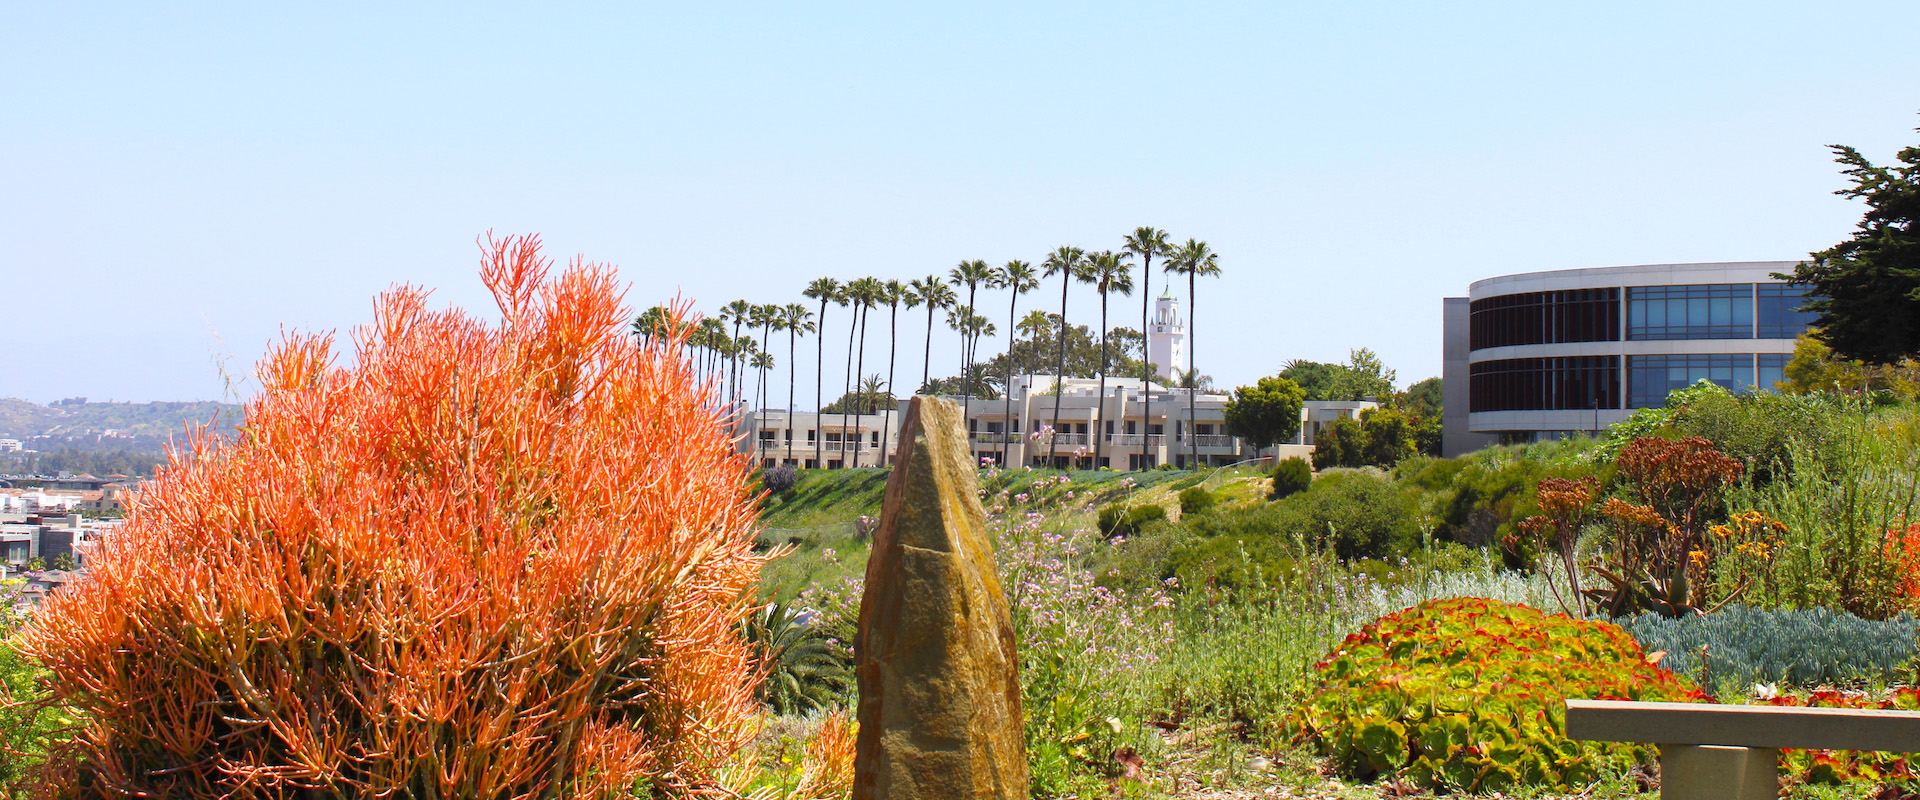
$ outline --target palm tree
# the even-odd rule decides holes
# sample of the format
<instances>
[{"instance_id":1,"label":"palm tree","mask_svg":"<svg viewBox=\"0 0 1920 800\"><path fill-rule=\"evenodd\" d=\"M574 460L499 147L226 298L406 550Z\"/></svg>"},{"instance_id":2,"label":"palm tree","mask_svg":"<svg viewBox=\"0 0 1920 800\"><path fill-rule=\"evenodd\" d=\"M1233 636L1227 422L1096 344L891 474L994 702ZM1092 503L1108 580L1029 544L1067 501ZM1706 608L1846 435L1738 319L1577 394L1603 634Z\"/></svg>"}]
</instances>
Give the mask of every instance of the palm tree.
<instances>
[{"instance_id":1,"label":"palm tree","mask_svg":"<svg viewBox=\"0 0 1920 800\"><path fill-rule=\"evenodd\" d=\"M741 624L744 638L751 648L756 667L765 672L765 677L755 690L756 699L776 713L790 715L828 708L855 683L842 655L835 650L828 632L803 620L801 610L776 601L756 611Z\"/></svg>"},{"instance_id":2,"label":"palm tree","mask_svg":"<svg viewBox=\"0 0 1920 800\"><path fill-rule=\"evenodd\" d=\"M1196 321L1194 294L1196 278L1202 276L1218 277L1221 272L1218 262L1218 256L1205 242L1189 238L1186 243L1178 247L1173 255L1166 261L1165 270L1170 273L1187 275L1189 285L1187 354L1190 367L1197 375L1197 360L1193 358ZM1194 425L1199 389L1195 387L1187 390L1189 395L1189 426ZM1188 430L1192 462L1198 465L1198 446L1194 431Z\"/></svg>"},{"instance_id":3,"label":"palm tree","mask_svg":"<svg viewBox=\"0 0 1920 800\"><path fill-rule=\"evenodd\" d=\"M775 367L775 360L771 354L762 350L752 354L748 364L757 370L756 389L756 409L760 410L756 415L755 435L764 458L764 452L770 445L770 441L760 434L760 428L764 421L764 412L767 391L766 382L767 371Z\"/></svg>"},{"instance_id":4,"label":"palm tree","mask_svg":"<svg viewBox=\"0 0 1920 800\"><path fill-rule=\"evenodd\" d=\"M816 429L815 433L816 455L815 464L816 468L824 467L823 453L824 441L823 396L825 311L830 302L839 303L842 290L841 284L833 278L821 278L813 281L803 292L803 296L820 301L819 324L820 333L817 342L816 377Z\"/></svg>"},{"instance_id":5,"label":"palm tree","mask_svg":"<svg viewBox=\"0 0 1920 800\"><path fill-rule=\"evenodd\" d=\"M762 328L762 334L759 346L759 351L751 365L757 370L755 400L756 415L755 436L759 436L758 432L765 422L767 370L773 366L774 360L770 354L769 348L771 332L783 321L783 312L780 306L773 304L755 306L751 316L752 321ZM766 356L763 360L758 356Z\"/></svg>"},{"instance_id":6,"label":"palm tree","mask_svg":"<svg viewBox=\"0 0 1920 800\"><path fill-rule=\"evenodd\" d=\"M927 318L926 341L923 357L923 378L921 386L924 390L930 380L930 349L935 310L951 308L956 300L955 294L938 276L930 275L923 279L916 279L909 282L909 289L918 302L927 305Z\"/></svg>"},{"instance_id":7,"label":"palm tree","mask_svg":"<svg viewBox=\"0 0 1920 800\"><path fill-rule=\"evenodd\" d=\"M703 371L707 374L709 380L717 381L718 359L725 346L726 335L723 322L715 317L707 317L702 319L695 332L699 339L699 346L705 351Z\"/></svg>"},{"instance_id":8,"label":"palm tree","mask_svg":"<svg viewBox=\"0 0 1920 800\"><path fill-rule=\"evenodd\" d=\"M755 306L744 300L735 300L723 307L720 315L722 319L731 323L733 327L732 339L738 340L742 325L750 323ZM740 399L737 382L740 362L739 353L735 347L730 359L727 383L729 402L737 406Z\"/></svg>"},{"instance_id":9,"label":"palm tree","mask_svg":"<svg viewBox=\"0 0 1920 800\"><path fill-rule=\"evenodd\" d=\"M888 280L883 285L881 300L890 306L889 333L889 365L886 385L888 393L892 395L897 348L897 318L899 306L903 300L910 300L910 290L898 280ZM888 440L894 404L890 403L886 410L881 429L882 433L879 458L879 466L886 466L888 462Z\"/></svg>"},{"instance_id":10,"label":"palm tree","mask_svg":"<svg viewBox=\"0 0 1920 800\"><path fill-rule=\"evenodd\" d=\"M1042 337L1051 333L1052 325L1050 317L1045 311L1036 309L1021 319L1015 328L1015 332L1024 334L1038 346ZM1029 378L1028 385L1029 393L1035 379L1035 372L1033 360L1029 360L1027 373Z\"/></svg>"},{"instance_id":11,"label":"palm tree","mask_svg":"<svg viewBox=\"0 0 1920 800\"><path fill-rule=\"evenodd\" d=\"M643 343L649 342L659 333L669 320L669 313L664 307L654 306L639 314L635 319L632 325L632 333Z\"/></svg>"},{"instance_id":12,"label":"palm tree","mask_svg":"<svg viewBox=\"0 0 1920 800\"><path fill-rule=\"evenodd\" d=\"M1149 307L1151 300L1150 281L1152 260L1155 256L1168 257L1174 252L1165 230L1149 227L1140 227L1126 237L1123 249L1142 258L1142 277L1141 281L1142 313L1142 397L1143 401L1141 438L1143 453L1149 452L1152 390L1153 366L1150 360Z\"/></svg>"},{"instance_id":13,"label":"palm tree","mask_svg":"<svg viewBox=\"0 0 1920 800\"><path fill-rule=\"evenodd\" d=\"M791 440L794 421L796 417L794 397L797 377L797 363L795 356L797 336L803 334L813 334L817 328L811 320L813 314L803 304L787 304L782 310L783 320L781 327L788 332L790 340L789 365L789 391L787 408L788 418L787 434L788 440L788 454L791 455Z\"/></svg>"},{"instance_id":14,"label":"palm tree","mask_svg":"<svg viewBox=\"0 0 1920 800\"><path fill-rule=\"evenodd\" d=\"M970 308L962 306L949 311L947 318L947 326L961 335L964 341L975 342L982 336L992 336L997 334L997 328L983 315L975 313ZM969 392L974 388L969 384L980 382L977 376L984 374L973 363L973 352L967 352L961 372L962 394Z\"/></svg>"},{"instance_id":15,"label":"palm tree","mask_svg":"<svg viewBox=\"0 0 1920 800\"><path fill-rule=\"evenodd\" d=\"M884 289L884 284L875 277L862 277L849 282L845 293L853 309L858 322L859 339L854 370L850 375L859 376L864 368L864 349L867 312L878 303L880 294ZM856 435L854 449L850 449L849 466L857 468L859 459L858 438ZM843 443L845 439L845 410L843 406ZM861 411L856 407L856 415Z\"/></svg>"},{"instance_id":16,"label":"palm tree","mask_svg":"<svg viewBox=\"0 0 1920 800\"><path fill-rule=\"evenodd\" d=\"M975 300L978 287L983 284L991 288L998 273L983 260L976 259L961 262L949 272L949 283L956 287L964 285L968 288L966 310L970 314L976 310ZM973 361L973 341L963 334L961 376L966 376ZM971 382L963 379L963 419L968 419L970 410Z\"/></svg>"},{"instance_id":17,"label":"palm tree","mask_svg":"<svg viewBox=\"0 0 1920 800\"><path fill-rule=\"evenodd\" d=\"M1055 376L1056 388L1063 387L1066 349L1066 319L1068 285L1076 279L1085 281L1085 251L1077 247L1063 246L1058 248L1044 260L1042 265L1043 277L1061 276L1062 285L1059 342ZM1049 443L1046 452L1048 463L1052 462L1057 439L1061 401L1065 391L1056 391Z\"/></svg>"},{"instance_id":18,"label":"palm tree","mask_svg":"<svg viewBox=\"0 0 1920 800\"><path fill-rule=\"evenodd\" d=\"M1012 394L1013 349L1018 333L1016 319L1017 301L1019 296L1038 287L1039 281L1037 272L1024 261L1011 260L997 272L995 283L999 286L1010 290L1009 319L1009 339L1007 363L1004 372L1005 400L1003 418L1002 444L999 461L1002 466L1006 466L1012 427Z\"/></svg>"},{"instance_id":19,"label":"palm tree","mask_svg":"<svg viewBox=\"0 0 1920 800\"><path fill-rule=\"evenodd\" d=\"M876 373L861 380L856 393L857 413L865 415L875 414L879 411L883 394L890 395L889 388L880 375Z\"/></svg>"},{"instance_id":20,"label":"palm tree","mask_svg":"<svg viewBox=\"0 0 1920 800\"><path fill-rule=\"evenodd\" d=\"M1131 254L1124 252L1103 251L1088 258L1089 274L1101 300L1101 360L1098 398L1095 407L1094 436L1094 468L1099 468L1103 451L1105 386L1109 361L1107 316L1108 298L1112 292L1130 296L1133 286L1128 260Z\"/></svg>"}]
</instances>

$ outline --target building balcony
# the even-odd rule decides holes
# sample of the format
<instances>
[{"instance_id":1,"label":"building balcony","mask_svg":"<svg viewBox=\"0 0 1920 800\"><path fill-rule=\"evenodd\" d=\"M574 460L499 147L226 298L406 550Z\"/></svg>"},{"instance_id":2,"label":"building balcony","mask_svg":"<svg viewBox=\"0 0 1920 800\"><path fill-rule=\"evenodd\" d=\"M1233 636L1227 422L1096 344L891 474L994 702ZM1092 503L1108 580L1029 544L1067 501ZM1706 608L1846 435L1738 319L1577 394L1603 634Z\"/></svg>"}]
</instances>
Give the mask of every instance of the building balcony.
<instances>
[{"instance_id":1,"label":"building balcony","mask_svg":"<svg viewBox=\"0 0 1920 800\"><path fill-rule=\"evenodd\" d=\"M980 443L996 444L1005 443L1020 443L1026 441L1025 435L1020 433L988 432L976 432L971 434L974 441Z\"/></svg>"}]
</instances>

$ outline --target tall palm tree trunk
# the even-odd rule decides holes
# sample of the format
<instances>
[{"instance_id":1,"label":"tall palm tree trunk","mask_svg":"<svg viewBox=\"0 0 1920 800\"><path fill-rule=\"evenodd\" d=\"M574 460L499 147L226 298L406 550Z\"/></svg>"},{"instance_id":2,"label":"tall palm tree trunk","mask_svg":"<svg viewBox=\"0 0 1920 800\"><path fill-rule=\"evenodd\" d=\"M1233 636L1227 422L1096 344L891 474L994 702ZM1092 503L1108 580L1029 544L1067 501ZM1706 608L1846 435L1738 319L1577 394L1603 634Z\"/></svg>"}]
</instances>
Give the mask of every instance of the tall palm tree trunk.
<instances>
[{"instance_id":1,"label":"tall palm tree trunk","mask_svg":"<svg viewBox=\"0 0 1920 800\"><path fill-rule=\"evenodd\" d=\"M1153 369L1150 359L1149 307L1150 299L1151 254L1144 256L1142 272L1142 326L1140 330L1142 337L1142 398L1143 406L1140 432L1142 456L1140 466L1145 467L1147 459L1146 454L1152 452L1150 431L1151 419L1151 393Z\"/></svg>"},{"instance_id":2,"label":"tall palm tree trunk","mask_svg":"<svg viewBox=\"0 0 1920 800\"><path fill-rule=\"evenodd\" d=\"M823 453L825 435L824 424L823 384L824 372L825 313L828 301L826 297L821 299L820 323L816 331L817 350L816 371L816 393L815 432L816 451L815 468L825 468Z\"/></svg>"},{"instance_id":3,"label":"tall palm tree trunk","mask_svg":"<svg viewBox=\"0 0 1920 800\"><path fill-rule=\"evenodd\" d=\"M1199 372L1197 368L1197 361L1193 356L1195 350L1193 345L1196 319L1194 309L1195 272L1189 271L1188 344L1189 369L1192 376L1191 386L1188 390L1189 398L1189 407L1188 434L1193 469L1198 469L1199 459L1197 433L1197 394L1199 390Z\"/></svg>"},{"instance_id":4,"label":"tall palm tree trunk","mask_svg":"<svg viewBox=\"0 0 1920 800\"><path fill-rule=\"evenodd\" d=\"M863 304L857 307L857 314L859 318L859 337L858 348L859 354L856 364L855 376L859 376L864 368L864 351L866 322L868 306ZM868 409L864 405L864 394L861 390L860 378L856 377L855 384L855 406L856 416L863 416ZM864 437L857 436L849 466L858 467L860 447L865 445ZM843 447L846 436L843 431Z\"/></svg>"},{"instance_id":5,"label":"tall palm tree trunk","mask_svg":"<svg viewBox=\"0 0 1920 800\"><path fill-rule=\"evenodd\" d=\"M795 386L797 379L797 364L795 357L797 342L798 324L790 324L788 330L790 335L789 376L789 391L787 409L787 418L785 450L790 457L792 453L792 443L791 439L796 415L794 404Z\"/></svg>"},{"instance_id":6,"label":"tall palm tree trunk","mask_svg":"<svg viewBox=\"0 0 1920 800\"><path fill-rule=\"evenodd\" d=\"M755 435L758 447L764 459L766 450L771 446L760 434L760 430L765 425L766 415L767 383L768 371L766 366L758 367L755 418ZM760 349L763 354L767 352L771 329L771 321L763 323L763 331Z\"/></svg>"},{"instance_id":7,"label":"tall palm tree trunk","mask_svg":"<svg viewBox=\"0 0 1920 800\"><path fill-rule=\"evenodd\" d=\"M889 324L889 365L887 383L887 394L890 401L885 411L881 432L881 441L878 466L885 467L888 463L888 452L891 418L896 403L892 401L894 397L893 386L895 370L895 358L897 351L897 321L898 303L897 298L892 307ZM899 293L895 292L890 296L897 297Z\"/></svg>"},{"instance_id":8,"label":"tall palm tree trunk","mask_svg":"<svg viewBox=\"0 0 1920 800\"><path fill-rule=\"evenodd\" d=\"M934 322L935 304L930 301L926 304L928 309L927 316L926 341L923 356L923 375L922 388L926 387L930 380L930 371L931 335L933 331Z\"/></svg>"},{"instance_id":9,"label":"tall palm tree trunk","mask_svg":"<svg viewBox=\"0 0 1920 800\"><path fill-rule=\"evenodd\" d=\"M973 347L979 333L971 324L976 296L975 285L970 283L966 316L963 320L962 333L962 343L963 361L960 372L963 391L963 421L970 419L970 401L973 383L971 369L974 357ZM967 435L970 457L972 450L972 434L970 430Z\"/></svg>"},{"instance_id":10,"label":"tall palm tree trunk","mask_svg":"<svg viewBox=\"0 0 1920 800\"><path fill-rule=\"evenodd\" d=\"M1107 295L1103 286L1101 297L1101 359L1098 395L1096 399L1095 414L1092 433L1094 445L1093 466L1096 470L1100 468L1103 451L1104 431L1104 413L1105 391L1108 363L1107 308Z\"/></svg>"},{"instance_id":11,"label":"tall palm tree trunk","mask_svg":"<svg viewBox=\"0 0 1920 800\"><path fill-rule=\"evenodd\" d=\"M1021 289L1016 285L1011 293L1008 328L1009 342L1007 349L1007 362L1004 372L1005 403L1004 404L1002 440L998 462L1002 468L1007 468L1013 424L1012 409L1012 391L1011 376L1013 372L1013 348L1017 340L1016 316L1017 300Z\"/></svg>"},{"instance_id":12,"label":"tall palm tree trunk","mask_svg":"<svg viewBox=\"0 0 1920 800\"><path fill-rule=\"evenodd\" d=\"M1046 454L1049 466L1053 463L1059 429L1061 402L1064 395L1064 366L1066 351L1067 327L1066 313L1068 287L1073 278L1072 270L1062 271L1062 280L1061 315L1056 364L1055 397L1048 448Z\"/></svg>"},{"instance_id":13,"label":"tall palm tree trunk","mask_svg":"<svg viewBox=\"0 0 1920 800\"><path fill-rule=\"evenodd\" d=\"M854 380L855 335L858 329L860 318L858 302L851 306L853 319L850 323L846 370L846 385L840 417L841 421L841 446L843 468L852 466L852 460L845 455L850 452L847 440L848 414L848 406L857 402L846 402L852 400L853 388L857 385Z\"/></svg>"}]
</instances>

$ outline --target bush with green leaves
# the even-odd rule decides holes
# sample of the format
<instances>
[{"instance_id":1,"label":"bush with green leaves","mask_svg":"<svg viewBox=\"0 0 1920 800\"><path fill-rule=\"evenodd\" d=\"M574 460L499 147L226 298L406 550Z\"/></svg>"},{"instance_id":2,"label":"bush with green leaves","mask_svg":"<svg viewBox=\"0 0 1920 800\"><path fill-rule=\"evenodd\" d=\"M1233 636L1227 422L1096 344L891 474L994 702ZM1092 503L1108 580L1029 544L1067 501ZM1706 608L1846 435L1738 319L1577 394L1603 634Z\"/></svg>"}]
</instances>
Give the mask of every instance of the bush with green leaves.
<instances>
[{"instance_id":1,"label":"bush with green leaves","mask_svg":"<svg viewBox=\"0 0 1920 800\"><path fill-rule=\"evenodd\" d=\"M1216 499L1212 493L1203 487L1195 486L1182 491L1178 496L1178 500L1182 514L1202 514L1212 511L1216 504Z\"/></svg>"},{"instance_id":2,"label":"bush with green leaves","mask_svg":"<svg viewBox=\"0 0 1920 800\"><path fill-rule=\"evenodd\" d=\"M1097 516L1097 525L1101 533L1109 537L1134 535L1151 523L1165 520L1166 514L1164 507L1154 504L1145 504L1132 506L1116 503L1101 508Z\"/></svg>"},{"instance_id":3,"label":"bush with green leaves","mask_svg":"<svg viewBox=\"0 0 1920 800\"><path fill-rule=\"evenodd\" d=\"M1883 621L1865 620L1844 612L1825 609L1765 610L1734 605L1703 615L1667 618L1657 614L1645 614L1622 621L1623 627L1649 652L1666 651L1660 666L1691 677L1708 689L1732 683L1742 687L1756 683L1781 683L1802 687L1876 680L1894 681L1903 674L1903 667L1919 654L1920 621L1906 615Z\"/></svg>"},{"instance_id":4,"label":"bush with green leaves","mask_svg":"<svg viewBox=\"0 0 1920 800\"><path fill-rule=\"evenodd\" d=\"M1518 446L1491 447L1456 459L1410 458L1396 466L1393 475L1404 488L1419 491L1441 537L1473 547L1484 547L1512 539L1521 539L1518 523L1541 512L1536 501L1536 486L1545 478L1578 479L1591 476L1608 486L1612 471L1611 461L1596 463L1590 455L1597 448L1593 440L1575 439ZM1526 563L1532 553L1518 553L1508 561L1511 568Z\"/></svg>"},{"instance_id":5,"label":"bush with green leaves","mask_svg":"<svg viewBox=\"0 0 1920 800\"><path fill-rule=\"evenodd\" d=\"M1312 743L1350 780L1390 777L1436 791L1506 792L1523 786L1582 789L1601 773L1643 763L1652 756L1648 745L1574 741L1564 735L1564 700L1571 698L1613 698L1648 701L1695 701L1705 697L1685 679L1648 663L1641 647L1619 627L1606 622L1584 621L1476 597L1432 601L1382 618L1351 635L1315 666L1311 685L1288 721L1298 739Z\"/></svg>"},{"instance_id":6,"label":"bush with green leaves","mask_svg":"<svg viewBox=\"0 0 1920 800\"><path fill-rule=\"evenodd\" d=\"M1311 490L1270 505L1279 513L1279 532L1297 532L1313 544L1329 543L1341 559L1381 558L1402 554L1416 547L1420 537L1416 511L1406 494L1381 473L1373 470L1338 470L1323 475L1314 481Z\"/></svg>"},{"instance_id":7,"label":"bush with green leaves","mask_svg":"<svg viewBox=\"0 0 1920 800\"><path fill-rule=\"evenodd\" d=\"M1306 491L1310 488L1313 476L1311 465L1303 458L1293 457L1277 462L1272 477L1271 499L1278 500Z\"/></svg>"}]
</instances>

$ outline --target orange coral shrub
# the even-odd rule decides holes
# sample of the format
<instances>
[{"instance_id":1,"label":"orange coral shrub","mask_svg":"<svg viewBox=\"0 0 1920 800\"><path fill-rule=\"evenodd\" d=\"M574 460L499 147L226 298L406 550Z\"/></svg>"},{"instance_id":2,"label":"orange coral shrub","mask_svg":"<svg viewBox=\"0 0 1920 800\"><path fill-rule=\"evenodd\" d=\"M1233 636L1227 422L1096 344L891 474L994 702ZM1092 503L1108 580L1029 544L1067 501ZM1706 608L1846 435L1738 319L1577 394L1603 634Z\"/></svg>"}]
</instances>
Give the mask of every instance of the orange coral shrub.
<instances>
[{"instance_id":1,"label":"orange coral shrub","mask_svg":"<svg viewBox=\"0 0 1920 800\"><path fill-rule=\"evenodd\" d=\"M354 332L351 365L338 366L331 335L290 335L258 365L260 388L234 441L198 434L138 496L125 527L99 545L88 581L48 600L23 642L56 675L51 687L81 712L82 728L44 781L67 795L520 798L716 792L710 775L752 735L751 653L736 627L761 566L749 533L755 514L744 461L733 449L711 386L699 381L683 352L686 307L644 344L622 331L627 318L611 268L576 261L553 277L534 237L486 241L481 272L504 317L495 325L457 310L429 311L420 289L400 286L378 298L372 323Z\"/></svg>"}]
</instances>

